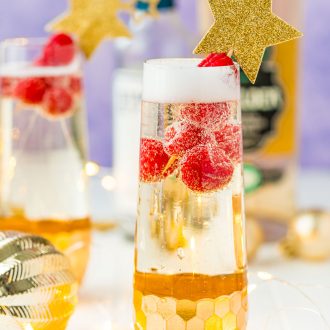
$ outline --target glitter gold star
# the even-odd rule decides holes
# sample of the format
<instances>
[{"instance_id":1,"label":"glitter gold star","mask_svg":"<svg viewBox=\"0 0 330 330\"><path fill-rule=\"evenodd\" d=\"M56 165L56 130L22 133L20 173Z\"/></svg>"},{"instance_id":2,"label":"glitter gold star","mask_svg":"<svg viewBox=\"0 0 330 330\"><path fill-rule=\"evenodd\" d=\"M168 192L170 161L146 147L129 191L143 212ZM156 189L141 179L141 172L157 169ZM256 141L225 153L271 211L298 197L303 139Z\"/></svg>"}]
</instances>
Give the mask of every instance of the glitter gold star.
<instances>
[{"instance_id":1,"label":"glitter gold star","mask_svg":"<svg viewBox=\"0 0 330 330\"><path fill-rule=\"evenodd\" d=\"M66 13L58 18L53 22L49 24L49 30L75 34L79 37L78 41L82 50L88 58L89 58L104 38L112 38L124 36L130 36L129 31L122 21L118 17L118 11L132 11L132 3L125 3L120 0L71 0L70 5L70 10Z\"/></svg>"},{"instance_id":2,"label":"glitter gold star","mask_svg":"<svg viewBox=\"0 0 330 330\"><path fill-rule=\"evenodd\" d=\"M302 33L282 20L272 12L272 0L208 0L215 19L215 22L194 51L197 54L208 54L214 52L218 53L229 52L233 52L237 60L245 73L251 82L255 83L265 50L268 47L294 39L302 36Z\"/></svg>"}]
</instances>

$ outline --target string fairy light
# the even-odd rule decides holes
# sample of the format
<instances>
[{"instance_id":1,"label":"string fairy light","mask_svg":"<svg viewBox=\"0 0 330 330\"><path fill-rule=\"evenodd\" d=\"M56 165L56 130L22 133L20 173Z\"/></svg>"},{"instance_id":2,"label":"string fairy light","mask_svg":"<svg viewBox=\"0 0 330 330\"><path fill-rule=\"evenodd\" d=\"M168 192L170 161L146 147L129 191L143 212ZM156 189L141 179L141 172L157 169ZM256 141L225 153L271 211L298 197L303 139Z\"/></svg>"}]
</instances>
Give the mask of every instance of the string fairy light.
<instances>
[{"instance_id":1,"label":"string fairy light","mask_svg":"<svg viewBox=\"0 0 330 330\"><path fill-rule=\"evenodd\" d=\"M278 307L273 309L272 312L267 315L265 319L264 325L261 329L270 329L269 327L275 314L278 320L280 312L293 310L312 313L318 316L324 325L326 329L330 330L330 325L327 320L324 314L320 310L316 302L308 295L301 289L301 285L292 283L286 280L277 277L268 272L263 271L259 271L256 273L250 272L250 276L254 276L262 282L258 283L250 283L248 287L248 291L250 296L256 293L257 289L259 289L263 286L267 286L271 283L278 283L284 286L289 287L297 292L312 305L314 309L305 307L283 307L279 305ZM304 285L305 287L322 289L326 288L330 289L330 287L317 285Z\"/></svg>"}]
</instances>

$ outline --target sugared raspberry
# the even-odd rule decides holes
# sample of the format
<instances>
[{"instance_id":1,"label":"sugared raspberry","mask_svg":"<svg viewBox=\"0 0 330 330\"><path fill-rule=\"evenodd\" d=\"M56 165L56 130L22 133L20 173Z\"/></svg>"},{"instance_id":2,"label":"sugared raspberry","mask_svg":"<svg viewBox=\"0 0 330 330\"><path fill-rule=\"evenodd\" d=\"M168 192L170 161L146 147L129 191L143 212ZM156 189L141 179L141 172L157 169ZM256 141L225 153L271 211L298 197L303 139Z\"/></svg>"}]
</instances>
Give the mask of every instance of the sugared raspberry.
<instances>
[{"instance_id":1,"label":"sugared raspberry","mask_svg":"<svg viewBox=\"0 0 330 330\"><path fill-rule=\"evenodd\" d=\"M49 88L46 92L44 96L43 103L43 108L46 113L51 116L58 117L56 116L61 116L69 114L72 109L73 103L73 99L69 93L69 92L64 89L64 88L59 87L55 87L53 88Z\"/></svg>"},{"instance_id":2,"label":"sugared raspberry","mask_svg":"<svg viewBox=\"0 0 330 330\"><path fill-rule=\"evenodd\" d=\"M69 85L69 89L74 93L80 93L82 89L82 78L78 76L71 76L70 79Z\"/></svg>"},{"instance_id":3,"label":"sugared raspberry","mask_svg":"<svg viewBox=\"0 0 330 330\"><path fill-rule=\"evenodd\" d=\"M47 88L47 84L46 84L44 79L42 78L26 78L18 82L14 90L14 95L18 98L23 102L29 104L38 104L42 101Z\"/></svg>"},{"instance_id":4,"label":"sugared raspberry","mask_svg":"<svg viewBox=\"0 0 330 330\"><path fill-rule=\"evenodd\" d=\"M0 76L0 95L5 97L9 97L13 95L14 88L17 82L17 78L9 77L4 77Z\"/></svg>"},{"instance_id":5,"label":"sugared raspberry","mask_svg":"<svg viewBox=\"0 0 330 330\"><path fill-rule=\"evenodd\" d=\"M182 157L186 151L192 148L201 142L201 137L202 129L198 127L191 123L183 121L179 121L181 122L176 122L166 128L165 132L164 143L164 148L167 154L171 156Z\"/></svg>"},{"instance_id":6,"label":"sugared raspberry","mask_svg":"<svg viewBox=\"0 0 330 330\"><path fill-rule=\"evenodd\" d=\"M69 75L62 75L60 76L51 76L45 77L45 81L48 87L51 88L55 87L59 87L67 89L70 93L76 94L80 92L81 92L82 86L81 77L77 76Z\"/></svg>"},{"instance_id":7,"label":"sugared raspberry","mask_svg":"<svg viewBox=\"0 0 330 330\"><path fill-rule=\"evenodd\" d=\"M202 67L211 67L226 66L230 66L234 64L232 59L229 57L224 53L212 53L206 58L197 66Z\"/></svg>"},{"instance_id":8,"label":"sugared raspberry","mask_svg":"<svg viewBox=\"0 0 330 330\"><path fill-rule=\"evenodd\" d=\"M231 124L226 124L221 130L214 132L215 137L218 144L226 153L228 157L232 160L232 162L236 164L242 161L242 145L241 128L239 125Z\"/></svg>"},{"instance_id":9,"label":"sugared raspberry","mask_svg":"<svg viewBox=\"0 0 330 330\"><path fill-rule=\"evenodd\" d=\"M35 63L36 65L47 66L55 66L66 65L70 63L73 59L75 54L75 45L73 40L70 36L66 34L61 33L52 36L47 43L44 48L41 56Z\"/></svg>"},{"instance_id":10,"label":"sugared raspberry","mask_svg":"<svg viewBox=\"0 0 330 330\"><path fill-rule=\"evenodd\" d=\"M219 103L194 103L182 105L180 111L181 116L183 119L191 122L198 126L205 127L215 127L224 124L229 118L231 114L231 110L230 105L226 102Z\"/></svg>"},{"instance_id":11,"label":"sugared raspberry","mask_svg":"<svg viewBox=\"0 0 330 330\"><path fill-rule=\"evenodd\" d=\"M176 167L176 162L164 173L163 173L170 159L164 150L162 142L154 139L148 138L142 138L140 148L140 180L144 182L157 182L161 180L173 172Z\"/></svg>"},{"instance_id":12,"label":"sugared raspberry","mask_svg":"<svg viewBox=\"0 0 330 330\"><path fill-rule=\"evenodd\" d=\"M215 144L209 144L205 145L199 145L188 151L183 158L181 162L181 177L183 182L193 191L202 193L216 191L224 188L231 181L234 170L234 166L223 150Z\"/></svg>"},{"instance_id":13,"label":"sugared raspberry","mask_svg":"<svg viewBox=\"0 0 330 330\"><path fill-rule=\"evenodd\" d=\"M65 89L69 88L70 83L70 79L69 76L61 75L59 76L48 76L44 78L48 88L65 88Z\"/></svg>"}]
</instances>

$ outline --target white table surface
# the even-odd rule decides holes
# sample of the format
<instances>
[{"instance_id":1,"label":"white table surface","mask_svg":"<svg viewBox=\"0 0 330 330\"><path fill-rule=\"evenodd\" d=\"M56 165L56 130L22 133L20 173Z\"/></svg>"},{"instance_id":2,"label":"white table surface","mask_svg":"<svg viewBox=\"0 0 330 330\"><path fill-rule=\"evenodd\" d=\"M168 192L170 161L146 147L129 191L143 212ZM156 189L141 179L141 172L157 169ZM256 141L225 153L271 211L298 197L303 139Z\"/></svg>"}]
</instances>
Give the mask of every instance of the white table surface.
<instances>
[{"instance_id":1,"label":"white table surface","mask_svg":"<svg viewBox=\"0 0 330 330\"><path fill-rule=\"evenodd\" d=\"M330 325L330 262L316 263L311 263L298 260L289 260L282 257L276 244L268 244L261 248L256 259L249 267L250 285L250 313L248 330L317 330L330 329L326 322ZM68 330L125 330L132 329L132 280L134 247L132 242L127 239L121 229L105 233L94 233L90 263L80 294L80 302L68 326ZM330 173L311 172L303 172L300 178L298 188L298 202L301 207L320 207L330 209ZM113 198L112 194L100 194L99 182L94 181L91 186L92 195L97 197L92 200L92 211L96 218L103 219L109 216ZM276 280L264 281L272 276Z\"/></svg>"},{"instance_id":2,"label":"white table surface","mask_svg":"<svg viewBox=\"0 0 330 330\"><path fill-rule=\"evenodd\" d=\"M264 282L257 284L257 289L251 293L250 320L249 330L269 329L286 330L314 330L330 329L322 325L319 316L308 311L310 309L321 310L330 325L330 262L322 263L310 263L294 260L287 260L280 255L276 245L272 244L263 247L260 251L257 259L250 267L250 285L252 290L259 281L257 274L264 279L271 274L275 277L288 282L300 288L295 288L286 283ZM92 253L88 271L80 293L80 301L76 311L70 322L68 330L126 330L131 329L132 312L131 303L131 296L133 261L133 243L127 240L119 229L108 233L95 233L93 238ZM270 327L266 327L267 316L272 312L277 322L272 322ZM294 312L283 312L280 318L275 309L291 308ZM317 304L317 308L310 303L299 290L303 290L306 295ZM295 310L298 306L302 310Z\"/></svg>"}]
</instances>

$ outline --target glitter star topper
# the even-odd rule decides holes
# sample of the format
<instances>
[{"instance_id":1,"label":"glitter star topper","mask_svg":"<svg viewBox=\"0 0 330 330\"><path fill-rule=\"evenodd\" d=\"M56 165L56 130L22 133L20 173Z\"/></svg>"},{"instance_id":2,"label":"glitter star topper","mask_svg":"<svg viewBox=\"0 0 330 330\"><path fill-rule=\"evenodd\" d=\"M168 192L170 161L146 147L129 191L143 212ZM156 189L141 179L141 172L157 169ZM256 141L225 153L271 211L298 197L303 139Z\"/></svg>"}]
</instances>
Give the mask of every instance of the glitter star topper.
<instances>
[{"instance_id":1,"label":"glitter star topper","mask_svg":"<svg viewBox=\"0 0 330 330\"><path fill-rule=\"evenodd\" d=\"M87 57L90 57L102 40L106 38L125 37L129 37L130 33L128 29L118 16L119 11L132 11L132 2L123 2L120 0L71 0L70 5L70 10L66 13L56 19L49 26L49 30L54 31L58 31L66 33L71 33L77 35L80 47Z\"/></svg>"},{"instance_id":2,"label":"glitter star topper","mask_svg":"<svg viewBox=\"0 0 330 330\"><path fill-rule=\"evenodd\" d=\"M224 53L233 54L251 82L255 83L262 61L265 50L268 47L301 37L302 33L282 20L272 12L272 0L208 0L215 19L214 23L193 52L197 54Z\"/></svg>"}]
</instances>

